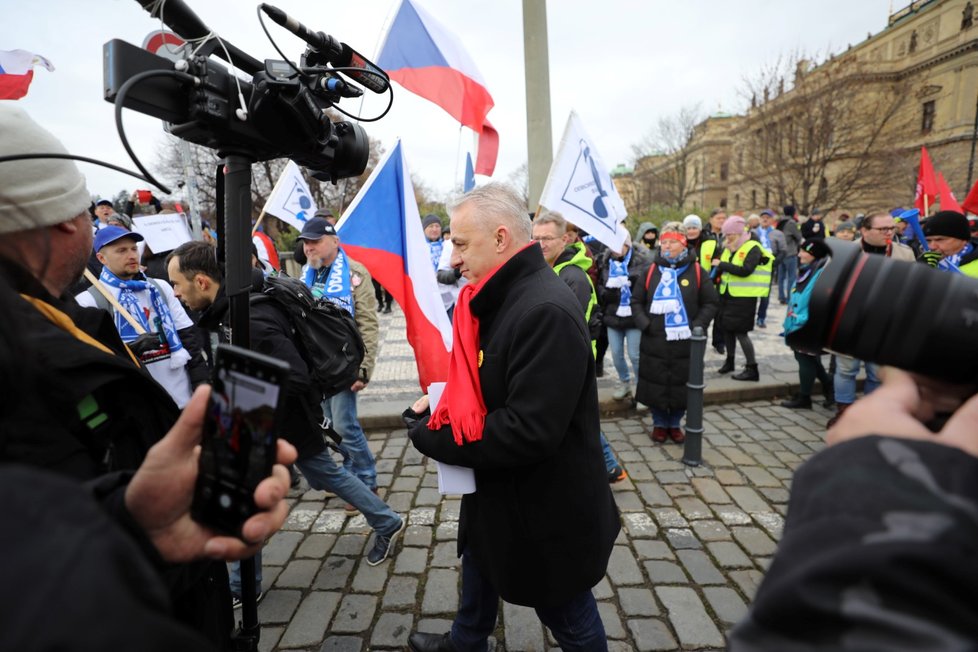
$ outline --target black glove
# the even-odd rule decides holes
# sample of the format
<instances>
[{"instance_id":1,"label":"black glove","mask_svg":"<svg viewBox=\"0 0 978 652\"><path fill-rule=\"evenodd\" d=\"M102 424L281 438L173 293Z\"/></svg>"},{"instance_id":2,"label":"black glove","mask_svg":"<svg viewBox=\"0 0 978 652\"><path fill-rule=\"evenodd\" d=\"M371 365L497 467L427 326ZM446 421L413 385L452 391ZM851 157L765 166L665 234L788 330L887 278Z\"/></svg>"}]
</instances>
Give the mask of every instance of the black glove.
<instances>
[{"instance_id":1,"label":"black glove","mask_svg":"<svg viewBox=\"0 0 978 652\"><path fill-rule=\"evenodd\" d=\"M943 254L938 251L931 250L922 253L920 256L920 260L932 267L937 267L939 263L943 258Z\"/></svg>"},{"instance_id":2,"label":"black glove","mask_svg":"<svg viewBox=\"0 0 978 652\"><path fill-rule=\"evenodd\" d=\"M423 413L419 414L414 411L410 406L402 414L402 419L409 431L413 429L415 425L427 419L431 414L430 409L425 410Z\"/></svg>"}]
</instances>

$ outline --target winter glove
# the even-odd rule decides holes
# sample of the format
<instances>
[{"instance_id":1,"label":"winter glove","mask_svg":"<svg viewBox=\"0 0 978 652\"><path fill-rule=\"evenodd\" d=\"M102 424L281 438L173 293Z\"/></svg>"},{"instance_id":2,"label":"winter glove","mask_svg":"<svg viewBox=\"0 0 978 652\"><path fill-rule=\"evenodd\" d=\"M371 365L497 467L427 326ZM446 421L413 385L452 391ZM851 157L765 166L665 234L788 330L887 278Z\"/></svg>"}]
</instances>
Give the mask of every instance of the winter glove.
<instances>
[{"instance_id":1,"label":"winter glove","mask_svg":"<svg viewBox=\"0 0 978 652\"><path fill-rule=\"evenodd\" d=\"M921 253L920 260L932 267L936 268L943 257L942 252L932 250Z\"/></svg>"}]
</instances>

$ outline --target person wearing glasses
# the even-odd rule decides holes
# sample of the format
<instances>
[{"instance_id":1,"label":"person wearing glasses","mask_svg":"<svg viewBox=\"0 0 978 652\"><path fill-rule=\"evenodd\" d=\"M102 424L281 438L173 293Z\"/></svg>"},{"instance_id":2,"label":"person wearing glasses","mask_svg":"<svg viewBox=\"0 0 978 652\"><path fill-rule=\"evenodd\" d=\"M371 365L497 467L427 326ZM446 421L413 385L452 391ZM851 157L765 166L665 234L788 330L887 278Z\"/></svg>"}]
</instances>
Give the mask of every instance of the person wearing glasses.
<instances>
[{"instance_id":1,"label":"person wearing glasses","mask_svg":"<svg viewBox=\"0 0 978 652\"><path fill-rule=\"evenodd\" d=\"M896 235L896 225L894 217L888 212L882 211L869 214L864 218L860 226L860 245L865 253L882 255L898 260L914 262L915 258L912 248L898 242ZM834 425L841 415L856 400L856 380L861 364L865 364L866 376L863 393L868 394L878 387L880 383L877 364L844 356L838 355L834 381L835 399L837 413L827 422L827 427Z\"/></svg>"}]
</instances>

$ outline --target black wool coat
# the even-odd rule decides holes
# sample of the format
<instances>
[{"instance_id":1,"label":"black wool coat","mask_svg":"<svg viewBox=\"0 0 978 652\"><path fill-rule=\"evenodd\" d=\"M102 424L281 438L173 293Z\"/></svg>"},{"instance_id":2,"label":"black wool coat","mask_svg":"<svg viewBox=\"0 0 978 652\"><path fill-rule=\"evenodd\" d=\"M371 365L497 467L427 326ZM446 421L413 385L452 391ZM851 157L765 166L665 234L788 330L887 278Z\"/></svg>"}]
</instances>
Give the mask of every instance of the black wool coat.
<instances>
[{"instance_id":1,"label":"black wool coat","mask_svg":"<svg viewBox=\"0 0 978 652\"><path fill-rule=\"evenodd\" d=\"M720 323L724 332L745 333L753 331L758 297L732 297L727 290L721 297L721 310ZM750 276L760 263L764 253L760 247L754 247L747 253L742 266L729 262L721 262L718 266L719 272L724 275L742 277Z\"/></svg>"},{"instance_id":2,"label":"black wool coat","mask_svg":"<svg viewBox=\"0 0 978 652\"><path fill-rule=\"evenodd\" d=\"M457 552L471 555L480 571L505 601L533 607L557 606L598 583L605 574L613 543L620 529L619 514L607 481L599 437L599 416L594 363L590 339L577 299L547 264L538 245L533 245L516 254L485 284L469 305L479 321L481 358L479 376L487 413L481 441L456 445L449 425L432 432L424 418L408 432L416 449L435 460L474 469L477 491L462 498Z\"/></svg>"},{"instance_id":3,"label":"black wool coat","mask_svg":"<svg viewBox=\"0 0 978 652\"><path fill-rule=\"evenodd\" d=\"M642 330L636 397L637 401L651 408L662 410L685 409L690 359L690 340L666 341L665 315L649 313L655 290L661 279L661 267L677 267L659 256L648 274L633 285L632 298L632 307L637 329ZM697 280L697 264L694 260L679 277L679 285L691 330L698 326L706 330L719 309L719 298L706 270L701 269Z\"/></svg>"}]
</instances>

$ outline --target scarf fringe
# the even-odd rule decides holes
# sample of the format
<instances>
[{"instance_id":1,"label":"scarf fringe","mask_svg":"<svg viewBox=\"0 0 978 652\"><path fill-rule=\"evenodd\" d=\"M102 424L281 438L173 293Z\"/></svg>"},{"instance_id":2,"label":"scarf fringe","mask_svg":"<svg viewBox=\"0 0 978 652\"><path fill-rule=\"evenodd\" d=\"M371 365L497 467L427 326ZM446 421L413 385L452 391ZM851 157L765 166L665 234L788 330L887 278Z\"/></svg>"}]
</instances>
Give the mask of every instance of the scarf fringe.
<instances>
[{"instance_id":1,"label":"scarf fringe","mask_svg":"<svg viewBox=\"0 0 978 652\"><path fill-rule=\"evenodd\" d=\"M676 341L687 340L691 338L691 329L687 326L682 327L666 327L666 337L667 341Z\"/></svg>"},{"instance_id":2,"label":"scarf fringe","mask_svg":"<svg viewBox=\"0 0 978 652\"><path fill-rule=\"evenodd\" d=\"M669 314L677 312L680 310L681 306L679 301L675 299L669 299L665 300L653 300L650 309L650 314Z\"/></svg>"}]
</instances>

